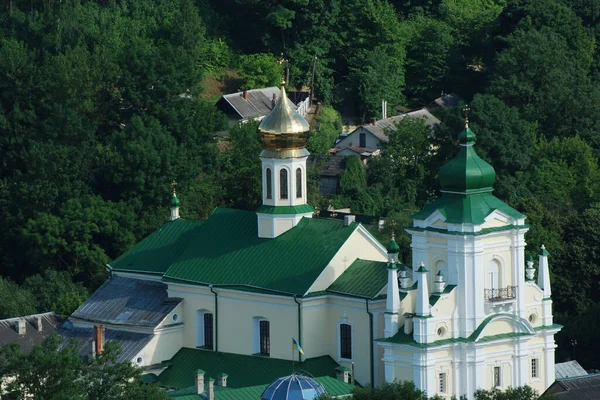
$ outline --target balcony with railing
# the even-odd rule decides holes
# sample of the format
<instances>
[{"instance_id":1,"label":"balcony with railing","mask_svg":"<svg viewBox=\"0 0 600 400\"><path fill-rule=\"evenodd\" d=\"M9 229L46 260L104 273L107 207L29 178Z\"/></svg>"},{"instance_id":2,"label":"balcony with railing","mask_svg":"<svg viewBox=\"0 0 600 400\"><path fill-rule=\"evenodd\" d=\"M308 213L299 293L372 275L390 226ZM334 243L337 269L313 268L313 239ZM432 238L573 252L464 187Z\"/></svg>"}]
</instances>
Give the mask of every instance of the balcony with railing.
<instances>
[{"instance_id":1,"label":"balcony with railing","mask_svg":"<svg viewBox=\"0 0 600 400\"><path fill-rule=\"evenodd\" d=\"M484 289L484 296L485 300L492 302L500 302L515 299L516 297L516 286L507 286L506 288L492 289Z\"/></svg>"}]
</instances>

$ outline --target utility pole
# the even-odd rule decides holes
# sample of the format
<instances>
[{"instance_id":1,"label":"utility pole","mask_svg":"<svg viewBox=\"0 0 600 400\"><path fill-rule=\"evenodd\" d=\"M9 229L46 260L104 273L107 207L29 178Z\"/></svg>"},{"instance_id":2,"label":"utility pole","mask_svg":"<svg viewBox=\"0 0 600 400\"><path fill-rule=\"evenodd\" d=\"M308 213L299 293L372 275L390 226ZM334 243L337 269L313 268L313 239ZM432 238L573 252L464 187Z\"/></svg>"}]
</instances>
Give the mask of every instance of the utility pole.
<instances>
[{"instance_id":1,"label":"utility pole","mask_svg":"<svg viewBox=\"0 0 600 400\"><path fill-rule=\"evenodd\" d=\"M312 104L314 96L314 84L316 68L317 55L315 55L313 59L312 74L311 81L310 100L309 105L312 106Z\"/></svg>"}]
</instances>

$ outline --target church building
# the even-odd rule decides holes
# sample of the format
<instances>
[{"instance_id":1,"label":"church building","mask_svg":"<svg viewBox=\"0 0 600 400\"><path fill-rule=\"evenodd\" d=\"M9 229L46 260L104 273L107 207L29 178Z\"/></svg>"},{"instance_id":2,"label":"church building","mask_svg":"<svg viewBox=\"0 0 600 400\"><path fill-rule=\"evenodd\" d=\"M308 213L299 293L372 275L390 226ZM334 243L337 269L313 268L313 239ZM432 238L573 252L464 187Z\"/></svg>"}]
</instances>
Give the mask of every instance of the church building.
<instances>
[{"instance_id":1,"label":"church building","mask_svg":"<svg viewBox=\"0 0 600 400\"><path fill-rule=\"evenodd\" d=\"M71 334L66 335L80 341L104 341L104 329L124 347L125 358L145 368L148 381L156 381L182 395L197 394L211 399L257 399L272 381L297 370L313 377L331 397L349 395L354 384L378 385L385 381L410 380L430 395L471 397L477 389L529 385L541 393L554 382L554 335L561 327L553 324L547 250L541 248L536 269L533 260L525 262L525 217L492 195L495 170L474 152L475 135L467 125L461 134L459 154L440 170L441 196L413 217L413 226L407 230L412 237L412 266L398 260L398 246L393 239L385 246L349 215L344 221L321 218L307 202L306 167L309 124L293 109L283 90L273 110L260 123L262 174L262 204L255 212L218 207L205 221L179 218L180 201L173 189L170 221L108 265L112 277L70 317ZM302 346L300 353L292 347L293 338Z\"/></svg>"}]
</instances>

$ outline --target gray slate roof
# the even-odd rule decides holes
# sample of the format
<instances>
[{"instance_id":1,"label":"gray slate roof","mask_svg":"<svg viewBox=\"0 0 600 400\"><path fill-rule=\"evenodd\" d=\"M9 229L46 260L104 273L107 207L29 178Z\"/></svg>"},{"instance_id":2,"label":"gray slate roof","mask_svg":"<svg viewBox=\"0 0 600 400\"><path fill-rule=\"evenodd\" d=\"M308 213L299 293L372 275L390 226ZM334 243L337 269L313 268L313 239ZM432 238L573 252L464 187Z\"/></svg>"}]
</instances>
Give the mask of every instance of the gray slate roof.
<instances>
[{"instance_id":1,"label":"gray slate roof","mask_svg":"<svg viewBox=\"0 0 600 400\"><path fill-rule=\"evenodd\" d=\"M242 119L249 119L262 117L268 114L273 107L272 101L273 99L273 94L278 99L282 91L276 87L269 87L267 88L247 90L248 99L246 101L243 96L244 92L240 92L224 95L223 98L239 114ZM296 107L293 102L290 101L291 106L295 109Z\"/></svg>"},{"instance_id":2,"label":"gray slate roof","mask_svg":"<svg viewBox=\"0 0 600 400\"><path fill-rule=\"evenodd\" d=\"M333 177L337 176L344 171L345 165L345 157L340 155L310 155L307 160L307 164L312 167L318 167L320 171L320 176L329 176Z\"/></svg>"},{"instance_id":3,"label":"gray slate roof","mask_svg":"<svg viewBox=\"0 0 600 400\"><path fill-rule=\"evenodd\" d=\"M596 400L600 399L600 374L594 374L583 376L563 379L555 382L547 389L545 393L554 395L554 399L559 400Z\"/></svg>"},{"instance_id":4,"label":"gray slate roof","mask_svg":"<svg viewBox=\"0 0 600 400\"><path fill-rule=\"evenodd\" d=\"M428 107L429 109L440 107L450 107L457 106L463 99L458 95L454 93L444 94L438 98L433 101Z\"/></svg>"},{"instance_id":5,"label":"gray slate roof","mask_svg":"<svg viewBox=\"0 0 600 400\"><path fill-rule=\"evenodd\" d=\"M42 343L47 337L56 332L62 321L53 311L48 313L38 314L15 318L0 320L0 348L7 344L15 342L20 344L21 351L28 353L33 349L34 345ZM17 325L19 320L25 320L25 324L26 328L25 335L19 335ZM38 332L38 317L40 320L42 329Z\"/></svg>"},{"instance_id":6,"label":"gray slate roof","mask_svg":"<svg viewBox=\"0 0 600 400\"><path fill-rule=\"evenodd\" d=\"M78 319L92 322L116 325L146 327L154 328L181 302L182 298L169 298L167 294L167 285L162 282L128 278L115 275L104 283L96 292L71 315L71 319Z\"/></svg>"},{"instance_id":7,"label":"gray slate roof","mask_svg":"<svg viewBox=\"0 0 600 400\"><path fill-rule=\"evenodd\" d=\"M589 374L583 368L577 361L570 361L566 362L560 363L555 364L555 376L557 380L571 377L584 376Z\"/></svg>"},{"instance_id":8,"label":"gray slate roof","mask_svg":"<svg viewBox=\"0 0 600 400\"><path fill-rule=\"evenodd\" d=\"M141 333L123 331L111 329L105 329L105 343L112 342L117 342L122 350L121 354L117 358L118 362L128 361L134 359L150 341L154 335ZM94 332L93 328L87 328L77 327L79 328L61 329L60 336L65 339L61 347L73 343L78 350L80 357L87 357L91 355L92 349L92 343L94 339Z\"/></svg>"},{"instance_id":9,"label":"gray slate roof","mask_svg":"<svg viewBox=\"0 0 600 400\"><path fill-rule=\"evenodd\" d=\"M438 119L426 109L418 110L376 121L375 123L364 125L362 127L373 134L380 140L384 142L388 142L388 137L386 133L387 130L396 131L396 124L405 118L423 118L427 124L433 128L435 126L442 122Z\"/></svg>"}]
</instances>

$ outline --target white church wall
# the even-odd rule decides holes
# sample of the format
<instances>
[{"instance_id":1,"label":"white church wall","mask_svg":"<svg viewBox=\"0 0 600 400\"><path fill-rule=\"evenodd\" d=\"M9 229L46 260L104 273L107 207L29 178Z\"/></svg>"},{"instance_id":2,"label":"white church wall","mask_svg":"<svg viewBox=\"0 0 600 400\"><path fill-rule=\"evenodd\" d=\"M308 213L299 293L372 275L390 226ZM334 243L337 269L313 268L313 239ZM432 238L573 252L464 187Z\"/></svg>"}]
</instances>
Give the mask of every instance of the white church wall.
<instances>
[{"instance_id":1,"label":"white church wall","mask_svg":"<svg viewBox=\"0 0 600 400\"><path fill-rule=\"evenodd\" d=\"M360 224L350 236L310 288L308 293L327 289L357 258L366 260L383 261L387 261L387 253L385 248Z\"/></svg>"},{"instance_id":2,"label":"white church wall","mask_svg":"<svg viewBox=\"0 0 600 400\"><path fill-rule=\"evenodd\" d=\"M132 360L136 363L138 356L141 356L143 361L143 366L157 364L170 359L183 347L183 337L184 327L180 325L178 326L164 328L160 331L156 332L152 339L136 357Z\"/></svg>"},{"instance_id":3,"label":"white church wall","mask_svg":"<svg viewBox=\"0 0 600 400\"><path fill-rule=\"evenodd\" d=\"M303 332L301 345L307 358L315 357L332 353L332 350L335 346L335 340L336 336L329 321L329 309L330 307L327 296L323 296L315 299L302 300L302 314Z\"/></svg>"}]
</instances>

